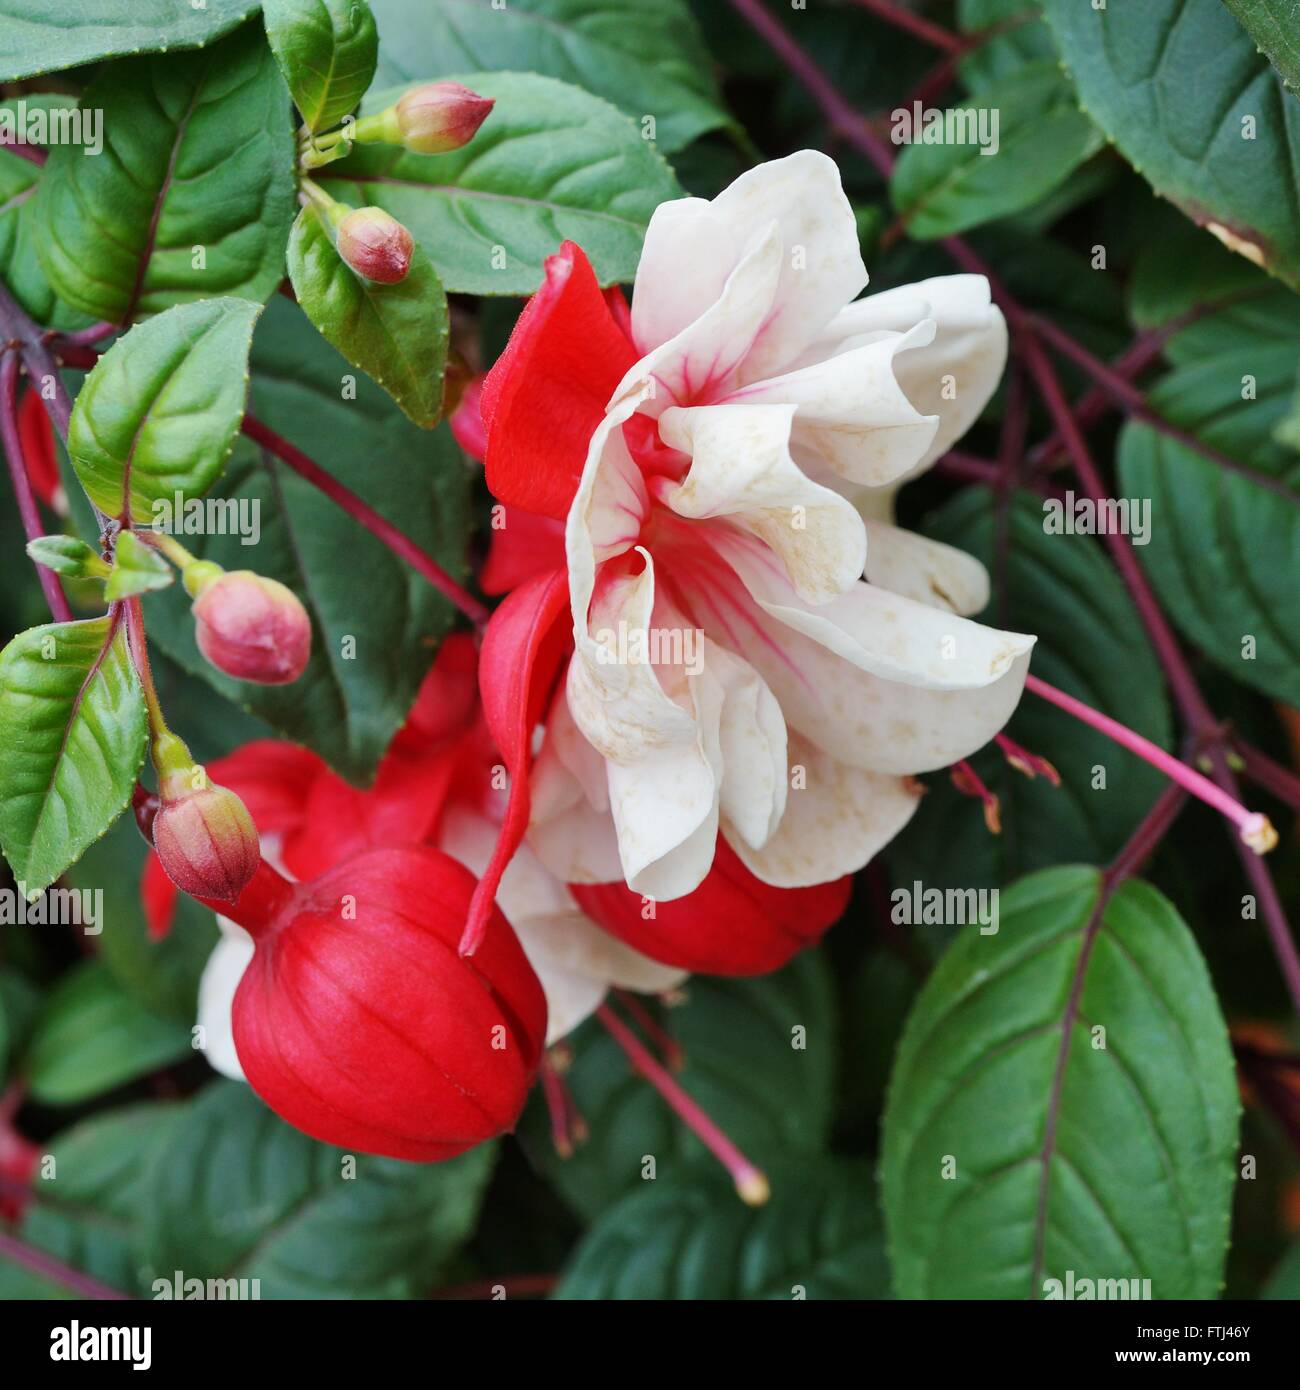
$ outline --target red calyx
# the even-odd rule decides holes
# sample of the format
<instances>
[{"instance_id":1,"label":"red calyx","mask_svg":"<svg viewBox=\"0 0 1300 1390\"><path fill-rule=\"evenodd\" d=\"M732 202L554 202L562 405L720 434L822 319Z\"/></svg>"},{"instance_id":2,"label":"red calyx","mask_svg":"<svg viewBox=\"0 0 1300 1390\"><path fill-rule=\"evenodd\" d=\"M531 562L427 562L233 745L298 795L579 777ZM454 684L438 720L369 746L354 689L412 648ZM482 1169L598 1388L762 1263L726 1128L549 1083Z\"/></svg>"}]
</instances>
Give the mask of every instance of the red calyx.
<instances>
[{"instance_id":1,"label":"red calyx","mask_svg":"<svg viewBox=\"0 0 1300 1390\"><path fill-rule=\"evenodd\" d=\"M238 988L232 1016L236 1049L251 1086L285 1120L317 1139L342 1147L415 1161L444 1160L513 1127L523 1105L545 1042L546 1004L540 985L506 919L494 908L481 947L471 961L456 953L476 881L468 871L444 853L424 846L369 851L303 884L290 885L265 864L233 908L212 904L249 930L256 942L255 955Z\"/></svg>"},{"instance_id":2,"label":"red calyx","mask_svg":"<svg viewBox=\"0 0 1300 1390\"><path fill-rule=\"evenodd\" d=\"M843 914L851 889L851 877L806 888L786 889L766 885L747 869L723 837L719 835L712 870L697 889L681 899L653 904L653 917L645 900L621 882L592 885L568 885L582 910L603 928L652 959L697 973L733 976L759 975L780 968L799 951L810 946Z\"/></svg>"}]
</instances>

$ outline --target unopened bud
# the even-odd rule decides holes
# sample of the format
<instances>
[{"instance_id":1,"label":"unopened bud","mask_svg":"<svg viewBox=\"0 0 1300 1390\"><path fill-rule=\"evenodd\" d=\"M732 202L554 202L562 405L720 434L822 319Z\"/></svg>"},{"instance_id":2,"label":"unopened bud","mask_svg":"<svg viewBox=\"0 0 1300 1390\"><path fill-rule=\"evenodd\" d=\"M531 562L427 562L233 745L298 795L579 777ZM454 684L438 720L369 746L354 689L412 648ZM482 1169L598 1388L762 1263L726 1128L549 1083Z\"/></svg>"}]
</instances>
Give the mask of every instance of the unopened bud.
<instances>
[{"instance_id":1,"label":"unopened bud","mask_svg":"<svg viewBox=\"0 0 1300 1390\"><path fill-rule=\"evenodd\" d=\"M413 252L413 239L406 227L383 209L371 206L351 211L339 223L337 229L337 250L342 260L361 277L381 284L393 284L402 281L408 273Z\"/></svg>"},{"instance_id":2,"label":"unopened bud","mask_svg":"<svg viewBox=\"0 0 1300 1390\"><path fill-rule=\"evenodd\" d=\"M186 573L186 588L196 594L193 610L198 648L212 665L230 677L269 686L293 683L302 673L310 656L311 626L307 612L295 594L283 584L247 570L227 572L218 570L216 575L205 573L200 583L191 583L191 574Z\"/></svg>"},{"instance_id":3,"label":"unopened bud","mask_svg":"<svg viewBox=\"0 0 1300 1390\"><path fill-rule=\"evenodd\" d=\"M462 147L474 137L494 105L494 99L485 97L457 82L441 81L416 87L403 95L395 105L396 121L402 143L411 151L423 154L445 153Z\"/></svg>"},{"instance_id":4,"label":"unopened bud","mask_svg":"<svg viewBox=\"0 0 1300 1390\"><path fill-rule=\"evenodd\" d=\"M154 760L159 773L160 804L152 818L152 842L165 871L178 888L194 897L234 902L255 873L261 861L260 841L253 820L241 799L231 790L208 782L201 768L193 764L184 742L165 732L154 741Z\"/></svg>"}]
</instances>

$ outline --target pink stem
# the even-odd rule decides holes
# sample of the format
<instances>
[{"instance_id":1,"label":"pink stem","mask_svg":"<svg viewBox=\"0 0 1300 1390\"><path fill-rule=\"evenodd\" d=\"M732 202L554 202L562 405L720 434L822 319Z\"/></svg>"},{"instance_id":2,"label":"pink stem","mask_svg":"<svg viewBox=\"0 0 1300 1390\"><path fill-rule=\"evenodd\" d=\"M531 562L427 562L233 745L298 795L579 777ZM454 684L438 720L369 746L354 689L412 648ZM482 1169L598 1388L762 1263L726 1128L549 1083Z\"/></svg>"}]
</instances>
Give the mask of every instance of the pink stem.
<instances>
[{"instance_id":1,"label":"pink stem","mask_svg":"<svg viewBox=\"0 0 1300 1390\"><path fill-rule=\"evenodd\" d=\"M477 626L484 627L490 616L489 610L454 579L425 552L353 492L298 449L251 415L245 415L242 425L243 433L257 442L318 489L409 564Z\"/></svg>"},{"instance_id":2,"label":"pink stem","mask_svg":"<svg viewBox=\"0 0 1300 1390\"><path fill-rule=\"evenodd\" d=\"M742 1200L753 1206L763 1205L771 1194L767 1177L736 1146L660 1064L606 1003L597 1010L597 1017L629 1059L631 1063L655 1088L667 1104L728 1171Z\"/></svg>"},{"instance_id":3,"label":"pink stem","mask_svg":"<svg viewBox=\"0 0 1300 1390\"><path fill-rule=\"evenodd\" d=\"M909 11L898 8L888 0L856 0L857 4L886 22L932 46L945 52L955 54L960 53L970 46L970 41Z\"/></svg>"},{"instance_id":4,"label":"pink stem","mask_svg":"<svg viewBox=\"0 0 1300 1390\"><path fill-rule=\"evenodd\" d=\"M1247 810L1229 794L1200 773L1163 750L1137 732L1030 673L1026 678L1026 688L1104 734L1155 767L1192 794L1222 814L1238 827L1241 840L1257 853L1265 853L1277 843L1277 836L1267 817Z\"/></svg>"},{"instance_id":5,"label":"pink stem","mask_svg":"<svg viewBox=\"0 0 1300 1390\"><path fill-rule=\"evenodd\" d=\"M17 390L19 359L16 350L6 348L0 366L0 441L5 453L20 517L28 540L33 540L45 533L28 473L17 424ZM56 574L43 565L36 564L37 576L55 622L70 622L72 617L66 597Z\"/></svg>"},{"instance_id":6,"label":"pink stem","mask_svg":"<svg viewBox=\"0 0 1300 1390\"><path fill-rule=\"evenodd\" d=\"M7 1234L0 1233L0 1258L6 1258L18 1265L87 1299L104 1300L127 1300L129 1296L68 1265L44 1251L33 1247Z\"/></svg>"},{"instance_id":7,"label":"pink stem","mask_svg":"<svg viewBox=\"0 0 1300 1390\"><path fill-rule=\"evenodd\" d=\"M685 1064L685 1054L681 1044L664 1029L636 995L628 990L617 987L614 992L624 1007L644 1033L658 1048L670 1070L680 1072Z\"/></svg>"}]
</instances>

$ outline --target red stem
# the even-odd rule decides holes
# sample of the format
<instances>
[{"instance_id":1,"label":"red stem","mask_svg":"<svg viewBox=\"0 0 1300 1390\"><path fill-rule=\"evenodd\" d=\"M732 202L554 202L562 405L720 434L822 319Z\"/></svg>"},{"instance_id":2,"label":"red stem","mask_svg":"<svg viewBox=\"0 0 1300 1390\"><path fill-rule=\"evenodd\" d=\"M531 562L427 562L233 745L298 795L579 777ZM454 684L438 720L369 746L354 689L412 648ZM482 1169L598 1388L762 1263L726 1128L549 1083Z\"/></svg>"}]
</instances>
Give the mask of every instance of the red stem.
<instances>
[{"instance_id":1,"label":"red stem","mask_svg":"<svg viewBox=\"0 0 1300 1390\"><path fill-rule=\"evenodd\" d=\"M0 366L0 439L6 456L15 497L25 533L30 542L45 533L30 480L17 423L17 392L19 361L17 350L10 348L4 351ZM55 622L70 622L72 616L66 597L56 574L42 564L36 564L37 576Z\"/></svg>"},{"instance_id":2,"label":"red stem","mask_svg":"<svg viewBox=\"0 0 1300 1390\"><path fill-rule=\"evenodd\" d=\"M1281 801L1295 809L1300 810L1300 778L1288 768L1278 763L1258 749L1234 736L1230 739L1232 749L1240 758L1245 777Z\"/></svg>"},{"instance_id":3,"label":"red stem","mask_svg":"<svg viewBox=\"0 0 1300 1390\"><path fill-rule=\"evenodd\" d=\"M262 938L296 897L299 888L263 859L253 877L245 887L236 901L232 902L215 899L195 899L215 912L235 922L246 930L257 940Z\"/></svg>"},{"instance_id":4,"label":"red stem","mask_svg":"<svg viewBox=\"0 0 1300 1390\"><path fill-rule=\"evenodd\" d=\"M454 579L425 552L353 492L293 445L251 415L245 415L242 424L242 432L273 454L291 469L316 487L417 571L478 627L484 626L490 616L489 610Z\"/></svg>"}]
</instances>

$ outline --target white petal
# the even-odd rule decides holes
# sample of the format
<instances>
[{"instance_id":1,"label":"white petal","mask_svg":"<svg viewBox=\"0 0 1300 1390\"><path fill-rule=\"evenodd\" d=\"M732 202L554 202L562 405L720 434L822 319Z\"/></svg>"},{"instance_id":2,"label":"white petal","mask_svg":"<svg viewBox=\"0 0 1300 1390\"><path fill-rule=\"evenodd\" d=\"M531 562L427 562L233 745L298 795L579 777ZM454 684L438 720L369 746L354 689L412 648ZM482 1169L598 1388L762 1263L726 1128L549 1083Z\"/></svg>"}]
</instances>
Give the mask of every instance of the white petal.
<instances>
[{"instance_id":1,"label":"white petal","mask_svg":"<svg viewBox=\"0 0 1300 1390\"><path fill-rule=\"evenodd\" d=\"M777 833L758 851L731 833L727 838L747 867L762 881L783 888L799 888L830 881L861 869L905 826L919 803L919 792L909 789L902 779L867 771L842 763L795 734L790 737L790 769L803 769L802 784L791 789Z\"/></svg>"},{"instance_id":2,"label":"white petal","mask_svg":"<svg viewBox=\"0 0 1300 1390\"><path fill-rule=\"evenodd\" d=\"M659 499L681 516L696 519L726 517L765 541L781 558L798 593L815 603L837 594L861 577L866 556L864 525L851 503L836 493L809 480L790 457L789 444L795 406L787 405L732 405L669 409L659 419L659 433L664 442L692 457L691 468L681 485L660 479Z\"/></svg>"},{"instance_id":3,"label":"white petal","mask_svg":"<svg viewBox=\"0 0 1300 1390\"><path fill-rule=\"evenodd\" d=\"M927 605L965 616L980 612L989 602L989 577L982 563L962 550L883 522L866 520L868 542L866 578L872 584Z\"/></svg>"},{"instance_id":4,"label":"white petal","mask_svg":"<svg viewBox=\"0 0 1300 1390\"><path fill-rule=\"evenodd\" d=\"M862 581L824 604L813 606L800 599L770 557L750 539L734 534L719 541L728 560L763 609L795 630L807 635L854 666L873 675L912 686L938 690L963 689L987 685L1007 672L1015 660L1033 647L1034 637L987 627Z\"/></svg>"},{"instance_id":5,"label":"white petal","mask_svg":"<svg viewBox=\"0 0 1300 1390\"><path fill-rule=\"evenodd\" d=\"M815 454L830 470L851 481L881 487L911 472L930 449L938 424L938 416L920 414L901 384L903 362L914 350L930 343L935 325L925 319L903 334L885 333L851 349L777 377L757 381L730 393L726 399L733 404L791 403L797 406L792 436L794 444Z\"/></svg>"},{"instance_id":6,"label":"white petal","mask_svg":"<svg viewBox=\"0 0 1300 1390\"><path fill-rule=\"evenodd\" d=\"M203 1029L204 1055L209 1064L223 1075L238 1080L246 1079L235 1048L232 1027L232 1010L235 993L244 972L254 955L254 940L244 929L228 919L218 916L222 937L208 959L201 976L198 993L197 1024Z\"/></svg>"},{"instance_id":7,"label":"white petal","mask_svg":"<svg viewBox=\"0 0 1300 1390\"><path fill-rule=\"evenodd\" d=\"M613 403L649 382L652 387L640 407L643 413L654 417L670 406L706 402L722 396L736 385L741 367L763 326L770 318L782 271L782 246L778 224L771 222L755 230L716 300L706 306L679 334L652 350L629 370L611 397Z\"/></svg>"},{"instance_id":8,"label":"white petal","mask_svg":"<svg viewBox=\"0 0 1300 1390\"><path fill-rule=\"evenodd\" d=\"M719 734L723 766L720 809L740 839L756 848L766 844L782 821L787 799L787 733L780 707L767 685L749 663L711 642L705 646L705 658L712 674L722 683L724 695Z\"/></svg>"},{"instance_id":9,"label":"white petal","mask_svg":"<svg viewBox=\"0 0 1300 1390\"><path fill-rule=\"evenodd\" d=\"M692 582L686 589L692 608L714 638L745 657L762 676L777 697L789 728L802 734L842 762L875 771L897 774L917 773L945 766L983 746L1005 723L1018 702L1028 664L1028 651L1013 656L1001 676L988 674L970 689L931 689L874 674L768 612L740 584L723 594L720 584ZM866 654L857 635L840 631L835 644L862 657ZM976 627L966 619L930 614L951 626ZM1012 634L996 634L1022 646L1032 640ZM797 596L786 586L786 608L799 604ZM909 606L919 615L927 611L914 604Z\"/></svg>"},{"instance_id":10,"label":"white petal","mask_svg":"<svg viewBox=\"0 0 1300 1390\"><path fill-rule=\"evenodd\" d=\"M854 298L867 283L853 211L842 189L838 168L826 155L806 150L746 171L710 203L694 199L662 206L652 219L636 281L632 310L634 339L643 350L665 343L718 298L718 288L755 235L775 223L780 250L781 270L767 316L741 370L746 381L777 371L795 357L841 307ZM728 243L734 259L726 263Z\"/></svg>"},{"instance_id":11,"label":"white petal","mask_svg":"<svg viewBox=\"0 0 1300 1390\"><path fill-rule=\"evenodd\" d=\"M858 336L887 330L902 332L923 319L932 319L938 327L932 344L900 357L897 367L898 381L915 407L921 412L939 417L938 431L912 474L922 471L963 436L982 411L1001 379L1007 356L1007 328L1001 311L992 302L986 277L966 274L934 278L873 295L848 305L831 322L806 355L849 349Z\"/></svg>"}]
</instances>

